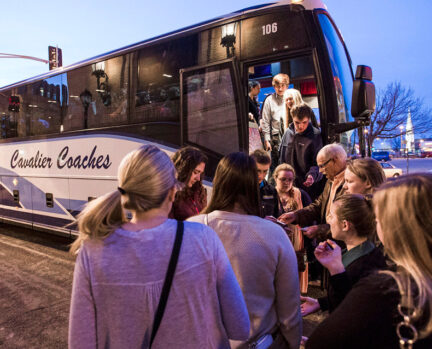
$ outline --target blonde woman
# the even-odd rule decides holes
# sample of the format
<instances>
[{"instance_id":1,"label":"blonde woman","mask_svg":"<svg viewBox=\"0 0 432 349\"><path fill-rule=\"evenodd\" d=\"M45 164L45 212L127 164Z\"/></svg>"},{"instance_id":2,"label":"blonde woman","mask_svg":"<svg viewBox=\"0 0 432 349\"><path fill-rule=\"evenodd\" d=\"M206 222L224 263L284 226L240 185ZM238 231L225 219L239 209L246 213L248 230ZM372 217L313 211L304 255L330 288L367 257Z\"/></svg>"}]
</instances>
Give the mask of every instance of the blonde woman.
<instances>
[{"instance_id":1,"label":"blonde woman","mask_svg":"<svg viewBox=\"0 0 432 349\"><path fill-rule=\"evenodd\" d=\"M292 88L290 88L285 91L284 96L286 108L286 117L284 127L285 130L287 130L289 126L293 121L293 117L291 112L293 107L297 106L303 103L304 103L301 94L299 90ZM310 121L311 121L313 127L317 128L319 127L316 118L314 114L312 114L311 117Z\"/></svg>"},{"instance_id":2,"label":"blonde woman","mask_svg":"<svg viewBox=\"0 0 432 349\"><path fill-rule=\"evenodd\" d=\"M79 250L74 274L69 327L69 348L148 348L154 323L154 315L158 306L174 242L181 233L180 227L185 226L178 261L165 310L151 348L229 348L229 339L247 339L249 332L249 319L244 299L222 244L213 230L204 225L167 219L175 196L177 180L174 165L166 154L154 146L146 145L127 155L120 165L118 172L118 189L89 203L78 218L79 236L72 246L71 251L75 252ZM132 212L132 219L127 221L124 214L124 208Z\"/></svg>"},{"instance_id":3,"label":"blonde woman","mask_svg":"<svg viewBox=\"0 0 432 349\"><path fill-rule=\"evenodd\" d=\"M384 246L386 252L396 265L393 271L382 272L371 275L359 281L332 314L319 325L307 342L306 348L432 348L432 203L430 196L432 189L432 174L412 174L383 184L376 192L373 199L375 215L377 220L377 233ZM336 256L339 252L335 245L334 250L328 254Z\"/></svg>"},{"instance_id":4,"label":"blonde woman","mask_svg":"<svg viewBox=\"0 0 432 349\"><path fill-rule=\"evenodd\" d=\"M302 194L299 189L293 186L295 178L295 172L292 166L288 164L282 164L277 166L273 175L276 183L276 188L282 208L283 213L291 212L303 208L302 201ZM290 227L292 231L291 239L297 255L302 257L303 260L299 260L299 280L301 293L307 293L308 283L308 267L304 260L305 251L304 248L304 240L303 235L298 225L291 225Z\"/></svg>"},{"instance_id":5,"label":"blonde woman","mask_svg":"<svg viewBox=\"0 0 432 349\"><path fill-rule=\"evenodd\" d=\"M379 162L371 158L357 158L347 162L347 167L344 174L345 178L344 187L346 193L353 194L372 194L386 179L384 172Z\"/></svg>"},{"instance_id":6,"label":"blonde woman","mask_svg":"<svg viewBox=\"0 0 432 349\"><path fill-rule=\"evenodd\" d=\"M300 104L304 102L303 101L301 94L299 90L292 88L290 88L285 91L284 96L286 108L286 117L284 127L285 131L293 121L293 118L291 114L291 109L295 106Z\"/></svg>"}]
</instances>

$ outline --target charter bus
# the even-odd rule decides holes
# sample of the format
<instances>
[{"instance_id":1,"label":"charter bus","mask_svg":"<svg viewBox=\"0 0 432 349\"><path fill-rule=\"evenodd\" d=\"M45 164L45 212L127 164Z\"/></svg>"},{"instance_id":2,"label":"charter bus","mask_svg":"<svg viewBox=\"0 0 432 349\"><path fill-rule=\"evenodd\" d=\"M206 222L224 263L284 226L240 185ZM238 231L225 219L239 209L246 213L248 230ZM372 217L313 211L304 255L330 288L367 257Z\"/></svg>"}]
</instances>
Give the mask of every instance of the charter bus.
<instances>
[{"instance_id":1,"label":"charter bus","mask_svg":"<svg viewBox=\"0 0 432 349\"><path fill-rule=\"evenodd\" d=\"M87 202L117 187L116 174L119 163L125 154L143 144L155 144L171 156L181 146L192 145L201 149L210 158L206 170L206 182L210 184L219 159L232 151L248 152L257 146L257 130L248 120L248 81L258 80L262 86L261 102L271 91L272 75L285 72L290 78L290 86L299 90L305 100L314 110L319 120L324 144L334 141L341 141L348 151L354 149L358 138L356 128L364 124L375 98L370 68L360 65L354 77L349 56L341 35L322 2L314 0L286 0L252 7L115 50L69 66L55 69L48 73L0 88L0 221L72 236L77 232L68 225Z\"/></svg>"}]
</instances>

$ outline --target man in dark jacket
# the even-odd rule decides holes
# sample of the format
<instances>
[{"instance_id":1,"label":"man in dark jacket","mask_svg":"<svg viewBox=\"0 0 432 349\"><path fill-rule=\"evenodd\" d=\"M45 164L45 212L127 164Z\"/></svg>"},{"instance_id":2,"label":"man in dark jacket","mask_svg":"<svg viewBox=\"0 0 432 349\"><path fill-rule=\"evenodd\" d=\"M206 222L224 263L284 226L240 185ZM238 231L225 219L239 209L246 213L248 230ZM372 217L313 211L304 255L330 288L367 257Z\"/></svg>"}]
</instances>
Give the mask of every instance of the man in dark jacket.
<instances>
[{"instance_id":1,"label":"man in dark jacket","mask_svg":"<svg viewBox=\"0 0 432 349\"><path fill-rule=\"evenodd\" d=\"M303 189L310 195L313 200L317 198L322 191L317 184L322 178L319 171L316 160L318 152L322 147L322 140L320 130L312 126L311 119L313 115L312 109L306 103L302 103L292 108L291 113L293 117L293 121L285 132L281 142L280 151L280 163L288 163L293 167L296 173L296 177L294 185L299 188Z\"/></svg>"},{"instance_id":2,"label":"man in dark jacket","mask_svg":"<svg viewBox=\"0 0 432 349\"><path fill-rule=\"evenodd\" d=\"M251 155L254 159L256 161L258 173L258 178L260 190L261 204L262 217L271 216L278 218L282 214L282 210L279 202L279 198L277 192L275 188L264 179L267 175L271 164L271 159L267 152L261 149L258 149Z\"/></svg>"}]
</instances>

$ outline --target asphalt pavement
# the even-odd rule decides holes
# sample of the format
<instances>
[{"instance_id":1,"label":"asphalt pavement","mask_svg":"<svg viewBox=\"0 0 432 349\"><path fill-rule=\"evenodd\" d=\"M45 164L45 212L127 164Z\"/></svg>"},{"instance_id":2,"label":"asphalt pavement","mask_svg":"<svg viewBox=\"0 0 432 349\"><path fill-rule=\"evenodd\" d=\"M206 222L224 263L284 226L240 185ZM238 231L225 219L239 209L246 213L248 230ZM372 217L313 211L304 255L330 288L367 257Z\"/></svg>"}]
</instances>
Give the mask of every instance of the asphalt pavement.
<instances>
[{"instance_id":1,"label":"asphalt pavement","mask_svg":"<svg viewBox=\"0 0 432 349\"><path fill-rule=\"evenodd\" d=\"M427 172L432 172L432 158L408 158L408 162L406 158L395 158L388 162L398 168L402 169L403 173L406 174L408 169L408 173Z\"/></svg>"},{"instance_id":2,"label":"asphalt pavement","mask_svg":"<svg viewBox=\"0 0 432 349\"><path fill-rule=\"evenodd\" d=\"M74 263L74 258L68 254L67 250L69 241L58 237L0 224L0 348L67 348L67 336L70 296Z\"/></svg>"}]
</instances>

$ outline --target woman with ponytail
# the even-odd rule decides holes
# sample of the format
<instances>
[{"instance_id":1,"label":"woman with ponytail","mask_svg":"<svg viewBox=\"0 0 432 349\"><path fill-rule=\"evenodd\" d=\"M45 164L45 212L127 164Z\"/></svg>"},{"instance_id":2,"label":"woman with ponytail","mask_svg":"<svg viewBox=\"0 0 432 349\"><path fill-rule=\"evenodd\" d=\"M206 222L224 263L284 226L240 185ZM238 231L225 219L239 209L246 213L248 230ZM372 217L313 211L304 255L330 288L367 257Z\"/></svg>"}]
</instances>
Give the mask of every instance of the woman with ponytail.
<instances>
[{"instance_id":1,"label":"woman with ponytail","mask_svg":"<svg viewBox=\"0 0 432 349\"><path fill-rule=\"evenodd\" d=\"M371 198L356 194L345 194L335 200L330 209L328 219L333 239L345 242L346 249L342 251L340 247L332 240L328 240L319 244L315 251L315 256L320 263L329 270L330 277L327 292L327 296L317 299L302 297L304 302L301 307L303 316L319 310L325 310L334 311L344 298L348 292L360 279L377 270L386 268L385 259L380 249L376 247L370 239L374 234L376 230Z\"/></svg>"},{"instance_id":2,"label":"woman with ponytail","mask_svg":"<svg viewBox=\"0 0 432 349\"><path fill-rule=\"evenodd\" d=\"M374 273L362 279L355 285L335 311L317 327L306 344L306 348L401 348L428 349L432 348L432 201L430 197L432 190L432 174L411 174L385 183L374 193L373 202L378 236L384 246L384 251L395 264L390 270Z\"/></svg>"},{"instance_id":3,"label":"woman with ponytail","mask_svg":"<svg viewBox=\"0 0 432 349\"><path fill-rule=\"evenodd\" d=\"M155 146L146 145L130 153L123 159L118 171L118 189L90 202L78 217L79 238L72 244L71 251L78 254L74 273L69 330L69 348L146 348L150 347L150 338L154 337L153 348L229 348L229 339L244 339L248 337L249 329L248 313L238 284L222 244L213 230L206 226L191 222L180 223L168 218L176 191L176 171L169 157ZM178 260L164 313L155 337L152 334L154 320L177 232L182 223L184 230ZM128 209L132 214L132 219L128 222L123 211Z\"/></svg>"}]
</instances>

